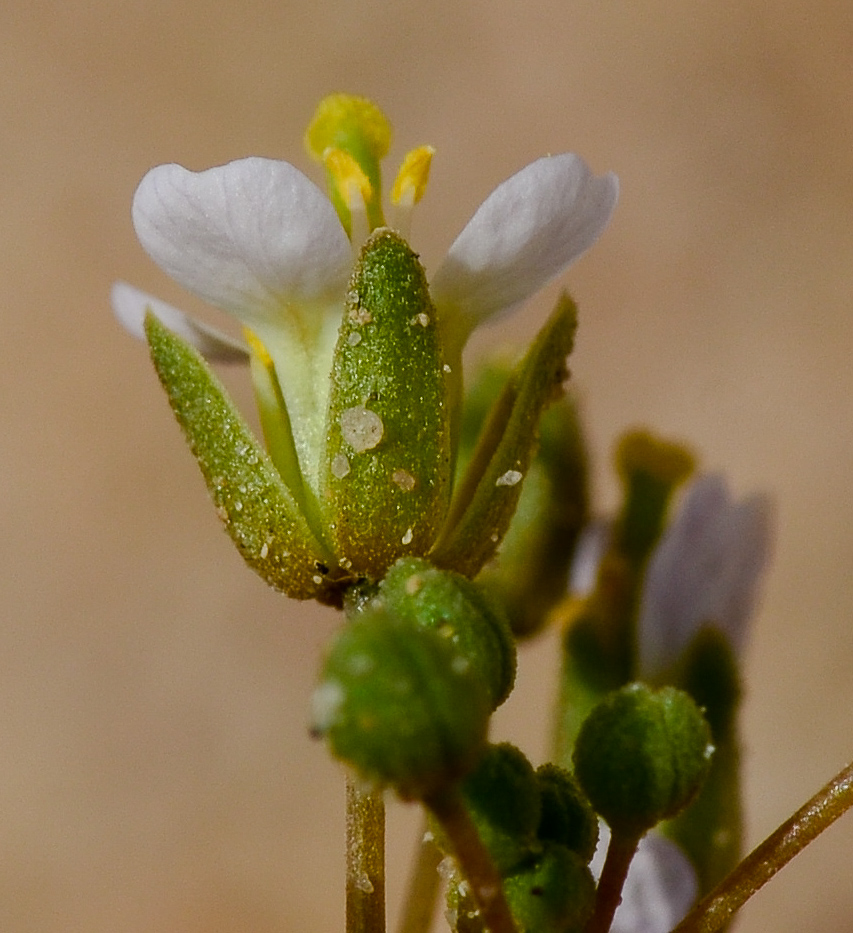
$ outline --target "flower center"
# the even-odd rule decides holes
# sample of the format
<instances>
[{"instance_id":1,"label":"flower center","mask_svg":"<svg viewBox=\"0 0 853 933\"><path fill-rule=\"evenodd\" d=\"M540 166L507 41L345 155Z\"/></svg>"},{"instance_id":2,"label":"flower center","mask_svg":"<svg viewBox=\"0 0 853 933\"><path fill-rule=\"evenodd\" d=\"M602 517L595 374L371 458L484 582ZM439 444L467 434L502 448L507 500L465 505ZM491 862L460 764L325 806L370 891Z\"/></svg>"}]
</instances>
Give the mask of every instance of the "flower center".
<instances>
[{"instance_id":1,"label":"flower center","mask_svg":"<svg viewBox=\"0 0 853 933\"><path fill-rule=\"evenodd\" d=\"M306 132L305 142L308 153L325 167L330 198L357 254L366 237L375 229L386 225L382 202L381 161L389 150L392 134L390 124L376 105L364 98L342 94L333 94L321 101ZM408 237L412 208L421 200L427 183L430 165L434 150L431 146L421 146L409 152L404 158L391 193L392 226L404 236Z\"/></svg>"}]
</instances>

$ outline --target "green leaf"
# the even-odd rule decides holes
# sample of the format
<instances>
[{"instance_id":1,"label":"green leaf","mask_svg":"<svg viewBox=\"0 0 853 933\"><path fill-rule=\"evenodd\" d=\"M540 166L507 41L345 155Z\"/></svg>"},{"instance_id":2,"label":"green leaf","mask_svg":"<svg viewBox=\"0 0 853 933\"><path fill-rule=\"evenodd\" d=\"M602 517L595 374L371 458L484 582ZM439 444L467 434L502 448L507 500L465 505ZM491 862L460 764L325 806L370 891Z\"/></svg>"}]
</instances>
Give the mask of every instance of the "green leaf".
<instances>
[{"instance_id":1,"label":"green leaf","mask_svg":"<svg viewBox=\"0 0 853 933\"><path fill-rule=\"evenodd\" d=\"M333 565L332 555L315 539L297 502L235 408L226 391L200 355L148 313L145 326L153 362L190 447L199 464L220 519L246 562L270 585L292 597L338 604L341 570Z\"/></svg>"},{"instance_id":2,"label":"green leaf","mask_svg":"<svg viewBox=\"0 0 853 933\"><path fill-rule=\"evenodd\" d=\"M566 359L572 350L577 322L576 305L567 295L563 295L551 317L539 334L492 409L462 483L456 494L442 532L430 555L431 560L438 565L473 577L495 553L514 515L522 487L522 481L529 469L536 450L540 417L547 406L561 396L563 383L567 376Z\"/></svg>"},{"instance_id":3,"label":"green leaf","mask_svg":"<svg viewBox=\"0 0 853 933\"><path fill-rule=\"evenodd\" d=\"M378 579L399 556L424 554L432 543L447 509L450 489L450 435L445 372L441 342L423 268L406 242L390 229L380 229L367 240L353 276L334 358L325 456L321 471L320 506L338 553L349 562L354 573Z\"/></svg>"}]
</instances>

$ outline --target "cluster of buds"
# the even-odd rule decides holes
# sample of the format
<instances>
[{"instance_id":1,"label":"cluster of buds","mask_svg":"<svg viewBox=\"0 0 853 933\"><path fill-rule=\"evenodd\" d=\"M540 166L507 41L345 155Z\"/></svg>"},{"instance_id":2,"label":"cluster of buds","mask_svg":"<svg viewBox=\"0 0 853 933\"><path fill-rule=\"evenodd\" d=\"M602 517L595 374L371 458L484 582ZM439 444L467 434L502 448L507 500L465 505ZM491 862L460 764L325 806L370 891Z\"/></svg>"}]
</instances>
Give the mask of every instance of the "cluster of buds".
<instances>
[{"instance_id":1,"label":"cluster of buds","mask_svg":"<svg viewBox=\"0 0 853 933\"><path fill-rule=\"evenodd\" d=\"M128 329L148 340L153 362L227 531L246 561L267 583L289 596L344 608L346 621L326 654L313 703L313 731L371 787L392 788L405 800L422 800L436 819L435 838L460 864L449 874L448 905L454 929L475 933L504 922L469 879L447 810L455 799L475 828L514 927L532 933L608 929L608 917L590 867L603 818L619 848L632 854L643 835L663 822L704 883L716 877L738 846L735 713L738 695L737 653L768 549L769 517L764 499L734 508L717 478L697 480L673 523L667 524L669 498L694 467L688 452L640 433L627 437L617 455L626 490L622 514L605 529L590 525L586 459L577 414L563 390L577 322L575 305L566 295L517 363L487 369L464 392L461 353L474 327L531 296L591 246L609 221L619 191L614 175L596 176L571 153L539 159L503 183L484 201L431 276L408 241L412 211L425 192L433 149L423 145L405 155L386 206L380 165L391 144L390 125L373 102L336 94L321 103L306 133L306 148L325 170L328 196L289 163L251 157L197 174L170 164L149 171L134 197L133 220L144 249L174 279L241 322L244 340L235 340L124 283L113 288L115 313ZM488 744L488 719L513 689L517 642L557 618L565 625L562 689L553 763L536 770L517 748ZM245 361L250 367L265 445L257 441L208 363ZM713 789L700 810L688 806L704 785Z\"/></svg>"}]
</instances>

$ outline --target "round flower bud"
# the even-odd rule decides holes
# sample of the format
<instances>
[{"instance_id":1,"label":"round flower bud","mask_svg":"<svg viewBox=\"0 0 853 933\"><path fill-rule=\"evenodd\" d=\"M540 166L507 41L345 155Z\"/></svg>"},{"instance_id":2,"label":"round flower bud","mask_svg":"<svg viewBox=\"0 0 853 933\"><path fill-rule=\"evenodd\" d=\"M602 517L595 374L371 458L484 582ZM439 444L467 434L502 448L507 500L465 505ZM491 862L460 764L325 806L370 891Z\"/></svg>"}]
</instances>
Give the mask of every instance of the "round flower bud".
<instances>
[{"instance_id":1,"label":"round flower bud","mask_svg":"<svg viewBox=\"0 0 853 933\"><path fill-rule=\"evenodd\" d=\"M518 929L540 933L578 933L584 928L592 913L595 895L595 883L586 862L576 853L561 845L551 842L545 844L543 852L529 863L507 877L504 882L505 895Z\"/></svg>"},{"instance_id":2,"label":"round flower bud","mask_svg":"<svg viewBox=\"0 0 853 933\"><path fill-rule=\"evenodd\" d=\"M537 769L536 774L540 793L541 813L537 834L540 840L557 842L576 852L588 863L591 859L598 843L598 820L588 801L570 772L553 764L548 763Z\"/></svg>"},{"instance_id":3,"label":"round flower bud","mask_svg":"<svg viewBox=\"0 0 853 933\"><path fill-rule=\"evenodd\" d=\"M483 679L487 687L493 709L505 700L513 687L516 665L516 647L508 622L498 606L487 599L479 586L460 574L437 568L421 558L401 558L390 568L381 584L380 596L390 611L406 623L434 630L446 639Z\"/></svg>"},{"instance_id":4,"label":"round flower bud","mask_svg":"<svg viewBox=\"0 0 853 933\"><path fill-rule=\"evenodd\" d=\"M418 798L436 791L461 778L476 764L483 749L489 712L488 696L481 680L449 641L433 630L407 625L378 606L371 606L347 623L339 632L324 663L319 684L313 696L313 733L327 738L333 754L353 767L366 782L392 786L403 799Z\"/></svg>"},{"instance_id":5,"label":"round flower bud","mask_svg":"<svg viewBox=\"0 0 853 933\"><path fill-rule=\"evenodd\" d=\"M540 800L535 771L522 751L508 743L490 746L477 767L466 779L461 788L464 799L480 836L499 872L504 876L526 859L537 846L536 831L540 815Z\"/></svg>"},{"instance_id":6,"label":"round flower bud","mask_svg":"<svg viewBox=\"0 0 853 933\"><path fill-rule=\"evenodd\" d=\"M574 750L575 774L595 809L608 823L614 832L626 836L640 836L662 820L674 816L694 798L708 773L713 749L709 727L702 713L688 694L669 686L657 691L636 682L613 692L595 707L582 725Z\"/></svg>"}]
</instances>

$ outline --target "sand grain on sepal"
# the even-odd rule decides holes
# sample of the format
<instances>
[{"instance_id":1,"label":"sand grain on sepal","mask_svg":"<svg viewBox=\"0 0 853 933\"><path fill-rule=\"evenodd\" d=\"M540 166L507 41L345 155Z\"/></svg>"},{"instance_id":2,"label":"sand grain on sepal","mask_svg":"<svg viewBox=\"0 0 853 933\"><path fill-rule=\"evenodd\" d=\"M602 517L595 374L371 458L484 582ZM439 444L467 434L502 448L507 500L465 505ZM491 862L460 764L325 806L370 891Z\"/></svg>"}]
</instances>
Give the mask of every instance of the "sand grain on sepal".
<instances>
[{"instance_id":1,"label":"sand grain on sepal","mask_svg":"<svg viewBox=\"0 0 853 933\"><path fill-rule=\"evenodd\" d=\"M330 570L331 558L315 539L294 495L285 485L267 454L260 448L222 386L198 352L163 326L153 314L147 315L145 327L153 361L177 419L198 462L221 520L245 560L268 584L294 598L336 603L338 596Z\"/></svg>"}]
</instances>

